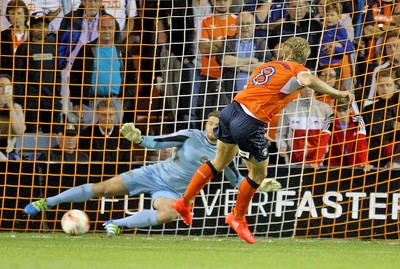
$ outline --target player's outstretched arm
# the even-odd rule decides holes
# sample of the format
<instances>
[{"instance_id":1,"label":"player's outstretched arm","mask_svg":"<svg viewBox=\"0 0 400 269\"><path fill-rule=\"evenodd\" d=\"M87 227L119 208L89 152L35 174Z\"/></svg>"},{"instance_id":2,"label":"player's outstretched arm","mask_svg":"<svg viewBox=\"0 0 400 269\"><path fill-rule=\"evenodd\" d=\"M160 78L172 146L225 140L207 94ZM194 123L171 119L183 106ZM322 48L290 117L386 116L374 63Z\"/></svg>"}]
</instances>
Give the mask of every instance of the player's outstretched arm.
<instances>
[{"instance_id":1,"label":"player's outstretched arm","mask_svg":"<svg viewBox=\"0 0 400 269\"><path fill-rule=\"evenodd\" d=\"M355 96L349 91L340 91L330 86L326 83L317 77L311 74L306 72L303 72L298 75L298 79L301 84L307 87L309 87L321 94L327 94L336 99L342 98L346 98L348 102L349 103L353 103L351 102L355 101Z\"/></svg>"},{"instance_id":2,"label":"player's outstretched arm","mask_svg":"<svg viewBox=\"0 0 400 269\"><path fill-rule=\"evenodd\" d=\"M121 127L120 132L126 139L136 144L140 144L143 140L143 135L142 137L140 129L136 128L134 124L132 123L126 123Z\"/></svg>"}]
</instances>

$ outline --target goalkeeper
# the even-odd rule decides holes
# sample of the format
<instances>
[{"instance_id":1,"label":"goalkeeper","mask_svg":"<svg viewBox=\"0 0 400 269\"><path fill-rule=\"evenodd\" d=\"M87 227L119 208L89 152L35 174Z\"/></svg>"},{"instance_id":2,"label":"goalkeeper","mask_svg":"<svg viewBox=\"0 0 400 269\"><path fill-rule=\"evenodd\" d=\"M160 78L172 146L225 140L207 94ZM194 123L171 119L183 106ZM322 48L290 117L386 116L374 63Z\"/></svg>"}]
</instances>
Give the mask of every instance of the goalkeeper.
<instances>
[{"instance_id":1,"label":"goalkeeper","mask_svg":"<svg viewBox=\"0 0 400 269\"><path fill-rule=\"evenodd\" d=\"M202 163L206 162L215 157L217 140L213 132L214 128L218 127L219 121L219 112L215 111L209 114L206 122L205 131L195 130L183 130L166 136L142 136L140 131L131 122L122 126L120 133L129 140L143 147L154 149L161 149L177 147L176 156L161 162L129 171L100 183L92 184L87 184L72 188L55 196L33 202L25 207L24 212L31 215L55 206L60 203L81 202L98 197L122 196L127 194L131 196L143 193L151 194L154 210L144 210L125 218L107 221L104 225L108 235L112 236L120 233L120 227L136 228L157 225L171 221L177 218L177 214L171 204L182 195L187 186L192 175ZM235 168L235 163L225 169L225 175L230 182L232 186L238 186L243 178Z\"/></svg>"}]
</instances>

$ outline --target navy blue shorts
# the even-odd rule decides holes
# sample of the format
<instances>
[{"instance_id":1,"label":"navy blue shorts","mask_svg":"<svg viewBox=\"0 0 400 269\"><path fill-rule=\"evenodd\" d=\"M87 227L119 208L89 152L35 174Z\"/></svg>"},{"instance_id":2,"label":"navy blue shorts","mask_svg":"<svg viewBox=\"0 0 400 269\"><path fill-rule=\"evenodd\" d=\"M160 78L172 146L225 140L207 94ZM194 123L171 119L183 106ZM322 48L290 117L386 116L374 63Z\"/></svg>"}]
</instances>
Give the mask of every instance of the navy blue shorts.
<instances>
[{"instance_id":1,"label":"navy blue shorts","mask_svg":"<svg viewBox=\"0 0 400 269\"><path fill-rule=\"evenodd\" d=\"M246 159L250 159L253 157L258 161L263 161L268 159L268 149L267 142L265 138L265 132L266 124L263 122L245 113L240 104L234 101L222 110L220 114L220 120L219 127L215 133L218 139L225 143L232 144L237 144L239 148L239 155Z\"/></svg>"}]
</instances>

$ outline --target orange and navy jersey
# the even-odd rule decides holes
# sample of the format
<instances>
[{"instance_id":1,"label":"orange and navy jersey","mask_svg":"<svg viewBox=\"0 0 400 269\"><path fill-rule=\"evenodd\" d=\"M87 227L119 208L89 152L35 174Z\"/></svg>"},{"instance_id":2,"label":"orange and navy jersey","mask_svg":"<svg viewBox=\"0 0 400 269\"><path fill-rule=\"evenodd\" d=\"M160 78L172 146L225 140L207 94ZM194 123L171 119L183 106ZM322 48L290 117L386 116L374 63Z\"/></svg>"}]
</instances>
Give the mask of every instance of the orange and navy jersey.
<instances>
[{"instance_id":1,"label":"orange and navy jersey","mask_svg":"<svg viewBox=\"0 0 400 269\"><path fill-rule=\"evenodd\" d=\"M221 19L215 16L210 16L202 20L202 29L200 41L224 40L228 37L232 37L237 34L236 15L230 15L225 19ZM214 78L221 78L221 68L219 64L216 59L216 55L202 55L201 62L202 65L201 72L202 75Z\"/></svg>"},{"instance_id":2,"label":"orange and navy jersey","mask_svg":"<svg viewBox=\"0 0 400 269\"><path fill-rule=\"evenodd\" d=\"M272 120L273 116L280 112L284 108L294 99L298 96L298 91L302 89L303 85L297 80L297 75L302 72L311 72L304 66L295 62L281 61L273 61L262 65L253 72L245 89L239 92L234 99L236 101L248 109L250 113L258 119L268 124Z\"/></svg>"}]
</instances>

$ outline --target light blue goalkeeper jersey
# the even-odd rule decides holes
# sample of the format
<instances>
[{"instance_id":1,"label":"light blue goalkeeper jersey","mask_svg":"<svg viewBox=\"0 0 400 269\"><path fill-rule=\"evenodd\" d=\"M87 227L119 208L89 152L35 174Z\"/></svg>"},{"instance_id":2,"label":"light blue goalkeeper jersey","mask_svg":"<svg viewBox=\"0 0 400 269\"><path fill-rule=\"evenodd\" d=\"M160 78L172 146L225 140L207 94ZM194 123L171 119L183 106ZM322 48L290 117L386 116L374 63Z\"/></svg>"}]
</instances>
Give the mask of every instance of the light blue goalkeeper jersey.
<instances>
[{"instance_id":1,"label":"light blue goalkeeper jersey","mask_svg":"<svg viewBox=\"0 0 400 269\"><path fill-rule=\"evenodd\" d=\"M192 177L198 168L204 163L214 158L216 151L216 146L209 143L206 138L206 132L198 130L182 130L172 134L161 136L145 136L140 146L152 149L162 149L175 147L177 148L175 156L161 162L146 166L141 168L151 179L160 181L169 186L178 193L184 193ZM230 182L232 186L237 186L243 178L235 168L235 163L233 162L225 170L225 176Z\"/></svg>"}]
</instances>

